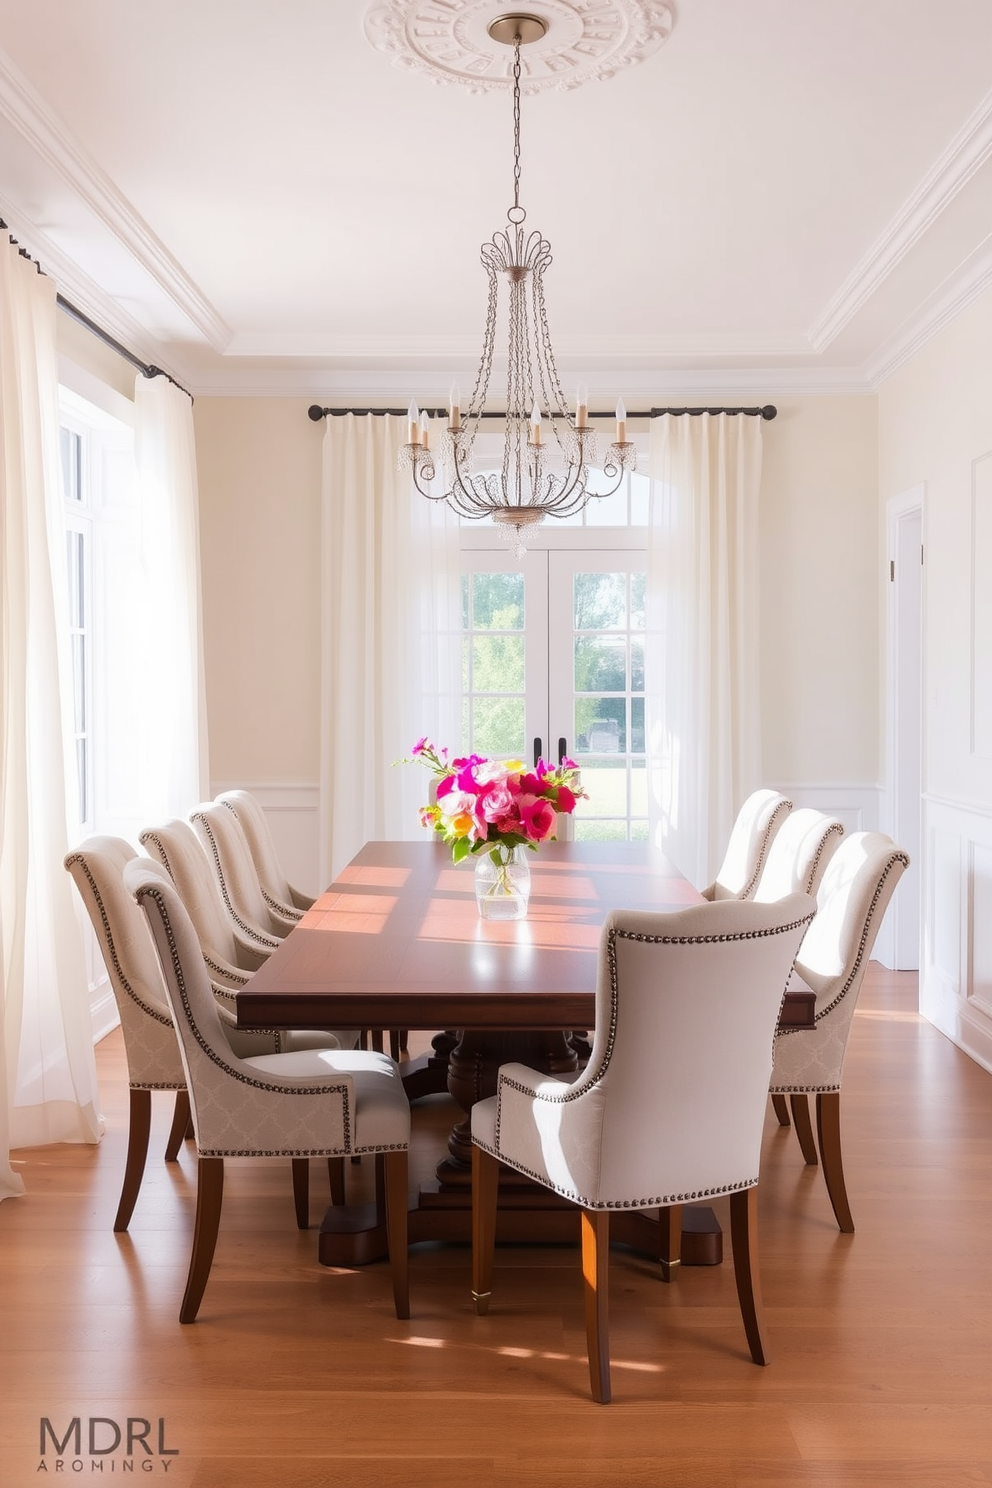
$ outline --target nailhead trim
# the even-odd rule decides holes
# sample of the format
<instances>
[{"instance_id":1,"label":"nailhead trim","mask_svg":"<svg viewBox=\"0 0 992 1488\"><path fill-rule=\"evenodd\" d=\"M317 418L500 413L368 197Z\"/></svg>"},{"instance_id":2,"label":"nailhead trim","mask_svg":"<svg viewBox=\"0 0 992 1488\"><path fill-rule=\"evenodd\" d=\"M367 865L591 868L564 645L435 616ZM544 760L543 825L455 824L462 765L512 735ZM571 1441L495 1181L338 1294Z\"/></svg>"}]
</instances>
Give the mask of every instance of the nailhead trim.
<instances>
[{"instance_id":1,"label":"nailhead trim","mask_svg":"<svg viewBox=\"0 0 992 1488\"><path fill-rule=\"evenodd\" d=\"M244 1074L222 1060L204 1038L197 1025L188 997L182 965L175 942L167 905L159 890L147 884L139 892L141 896L154 899L162 919L170 954L172 967L187 1023L200 1047L212 1063L238 1082L260 1090L293 1096L339 1094L342 1098L345 1144L342 1156L351 1154L351 1113L347 1085L326 1083L315 1086L298 1086L290 1087L271 1084ZM276 1152L265 1152L254 1155L284 1155ZM245 1151L234 1155L253 1155L251 1151ZM219 1155L205 1150L202 1155Z\"/></svg>"},{"instance_id":2,"label":"nailhead trim","mask_svg":"<svg viewBox=\"0 0 992 1488\"><path fill-rule=\"evenodd\" d=\"M897 863L901 863L904 868L909 866L909 858L905 853L895 852L888 859L881 873L869 906L861 934L858 950L850 972L843 986L831 1002L815 1013L814 1027L840 1004L854 982L864 956L872 922L879 900L887 879ZM810 1033L809 1029L793 1027L777 1030L776 1037L781 1037L797 1034Z\"/></svg>"},{"instance_id":3,"label":"nailhead trim","mask_svg":"<svg viewBox=\"0 0 992 1488\"><path fill-rule=\"evenodd\" d=\"M616 946L617 939L649 944L674 945L731 943L761 939L790 932L812 921L815 911L811 912L788 924L771 929L748 931L726 934L694 936L660 936L611 928L607 942L607 956L610 985L610 1019L604 1057L592 1081L583 1083L580 1090L569 1084L540 1098L546 1102L565 1105L580 1098L603 1077L612 1059L616 1034L618 996ZM480 1142L491 1154L553 1190L591 1209L641 1209L678 1203L739 1191L757 1184L757 1177L743 1179L738 1182L684 1194L645 1197L640 1199L611 1202L597 1201L574 1195L513 1159L507 1159L500 1150L501 1102L502 1089L509 1088L533 1099L533 1091L508 1076L500 1075L497 1098L495 1150Z\"/></svg>"},{"instance_id":4,"label":"nailhead trim","mask_svg":"<svg viewBox=\"0 0 992 1488\"><path fill-rule=\"evenodd\" d=\"M242 918L233 904L227 883L216 838L211 823L204 813L194 811L189 819L201 823L208 837L217 878L224 902L232 918L240 929L253 941L258 943L262 948L270 951L277 948L280 943L279 939L270 935Z\"/></svg>"},{"instance_id":5,"label":"nailhead trim","mask_svg":"<svg viewBox=\"0 0 992 1488\"><path fill-rule=\"evenodd\" d=\"M736 897L747 900L755 890L762 871L772 837L780 815L789 813L793 808L793 802L783 797L777 804L769 819L764 832L751 879Z\"/></svg>"},{"instance_id":6,"label":"nailhead trim","mask_svg":"<svg viewBox=\"0 0 992 1488\"><path fill-rule=\"evenodd\" d=\"M817 869L829 839L833 834L843 835L844 829L843 824L838 821L830 823L820 840L817 850L810 865L808 874L804 886L804 892L812 893L812 886L816 881Z\"/></svg>"},{"instance_id":7,"label":"nailhead trim","mask_svg":"<svg viewBox=\"0 0 992 1488\"><path fill-rule=\"evenodd\" d=\"M171 1015L163 1013L144 1001L131 985L124 973L119 961L103 899L83 853L77 851L65 859L66 869L71 864L78 864L82 869L99 911L103 929L105 944L110 953L115 974L123 990L145 1014L155 1021L169 1027L173 1026ZM135 1088L179 1088L171 1086L149 1086Z\"/></svg>"}]
</instances>

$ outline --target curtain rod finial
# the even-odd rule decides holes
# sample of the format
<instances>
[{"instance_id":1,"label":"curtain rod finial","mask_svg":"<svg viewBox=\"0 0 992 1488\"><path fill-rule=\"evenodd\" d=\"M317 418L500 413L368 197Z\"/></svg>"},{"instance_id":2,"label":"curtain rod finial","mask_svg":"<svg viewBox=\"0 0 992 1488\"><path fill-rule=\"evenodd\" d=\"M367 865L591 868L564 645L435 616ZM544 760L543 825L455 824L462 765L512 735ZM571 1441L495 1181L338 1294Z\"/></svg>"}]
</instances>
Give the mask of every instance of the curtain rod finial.
<instances>
[{"instance_id":1,"label":"curtain rod finial","mask_svg":"<svg viewBox=\"0 0 992 1488\"><path fill-rule=\"evenodd\" d=\"M308 408L308 415L311 420L318 423L324 416L324 409L319 405L314 404Z\"/></svg>"}]
</instances>

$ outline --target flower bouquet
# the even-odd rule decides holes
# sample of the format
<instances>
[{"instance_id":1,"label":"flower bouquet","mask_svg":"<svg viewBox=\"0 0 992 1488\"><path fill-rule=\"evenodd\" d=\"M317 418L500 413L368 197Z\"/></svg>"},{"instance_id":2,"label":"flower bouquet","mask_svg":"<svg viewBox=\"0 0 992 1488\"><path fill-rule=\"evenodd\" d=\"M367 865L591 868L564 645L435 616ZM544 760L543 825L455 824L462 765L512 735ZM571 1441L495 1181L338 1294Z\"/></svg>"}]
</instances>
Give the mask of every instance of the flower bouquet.
<instances>
[{"instance_id":1,"label":"flower bouquet","mask_svg":"<svg viewBox=\"0 0 992 1488\"><path fill-rule=\"evenodd\" d=\"M530 872L522 849L536 850L541 842L554 838L557 814L571 814L578 799L587 797L579 783L576 762L565 757L556 767L539 760L531 772L519 761L498 762L475 754L449 760L447 751L422 738L413 748L412 754L430 769L437 782L434 802L421 808L421 824L431 827L452 847L453 862L458 863L471 854L480 855L476 868L476 897L483 918L520 918L526 911Z\"/></svg>"}]
</instances>

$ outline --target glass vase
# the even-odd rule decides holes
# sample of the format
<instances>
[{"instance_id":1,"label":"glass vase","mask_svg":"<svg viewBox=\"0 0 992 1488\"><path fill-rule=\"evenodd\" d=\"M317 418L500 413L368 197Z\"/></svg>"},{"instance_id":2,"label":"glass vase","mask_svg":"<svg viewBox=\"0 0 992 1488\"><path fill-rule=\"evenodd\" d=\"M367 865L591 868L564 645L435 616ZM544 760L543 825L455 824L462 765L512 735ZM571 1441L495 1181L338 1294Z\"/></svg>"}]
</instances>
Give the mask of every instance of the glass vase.
<instances>
[{"instance_id":1,"label":"glass vase","mask_svg":"<svg viewBox=\"0 0 992 1488\"><path fill-rule=\"evenodd\" d=\"M478 855L475 867L475 893L480 917L489 920L512 920L526 917L530 890L530 867L527 858L527 849L520 846L512 847L497 843Z\"/></svg>"}]
</instances>

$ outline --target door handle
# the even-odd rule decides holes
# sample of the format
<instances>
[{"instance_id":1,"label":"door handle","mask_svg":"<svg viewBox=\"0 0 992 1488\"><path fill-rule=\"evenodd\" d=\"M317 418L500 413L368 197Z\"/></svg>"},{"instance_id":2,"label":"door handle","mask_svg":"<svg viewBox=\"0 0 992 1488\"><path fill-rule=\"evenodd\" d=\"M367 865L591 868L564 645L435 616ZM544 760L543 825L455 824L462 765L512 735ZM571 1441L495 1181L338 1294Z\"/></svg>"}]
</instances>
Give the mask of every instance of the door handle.
<instances>
[{"instance_id":1,"label":"door handle","mask_svg":"<svg viewBox=\"0 0 992 1488\"><path fill-rule=\"evenodd\" d=\"M542 739L537 735L533 741L533 761L535 770L541 757L542 749Z\"/></svg>"},{"instance_id":2,"label":"door handle","mask_svg":"<svg viewBox=\"0 0 992 1488\"><path fill-rule=\"evenodd\" d=\"M567 740L564 736L560 736L558 742L558 757L559 765L561 765L567 754Z\"/></svg>"}]
</instances>

